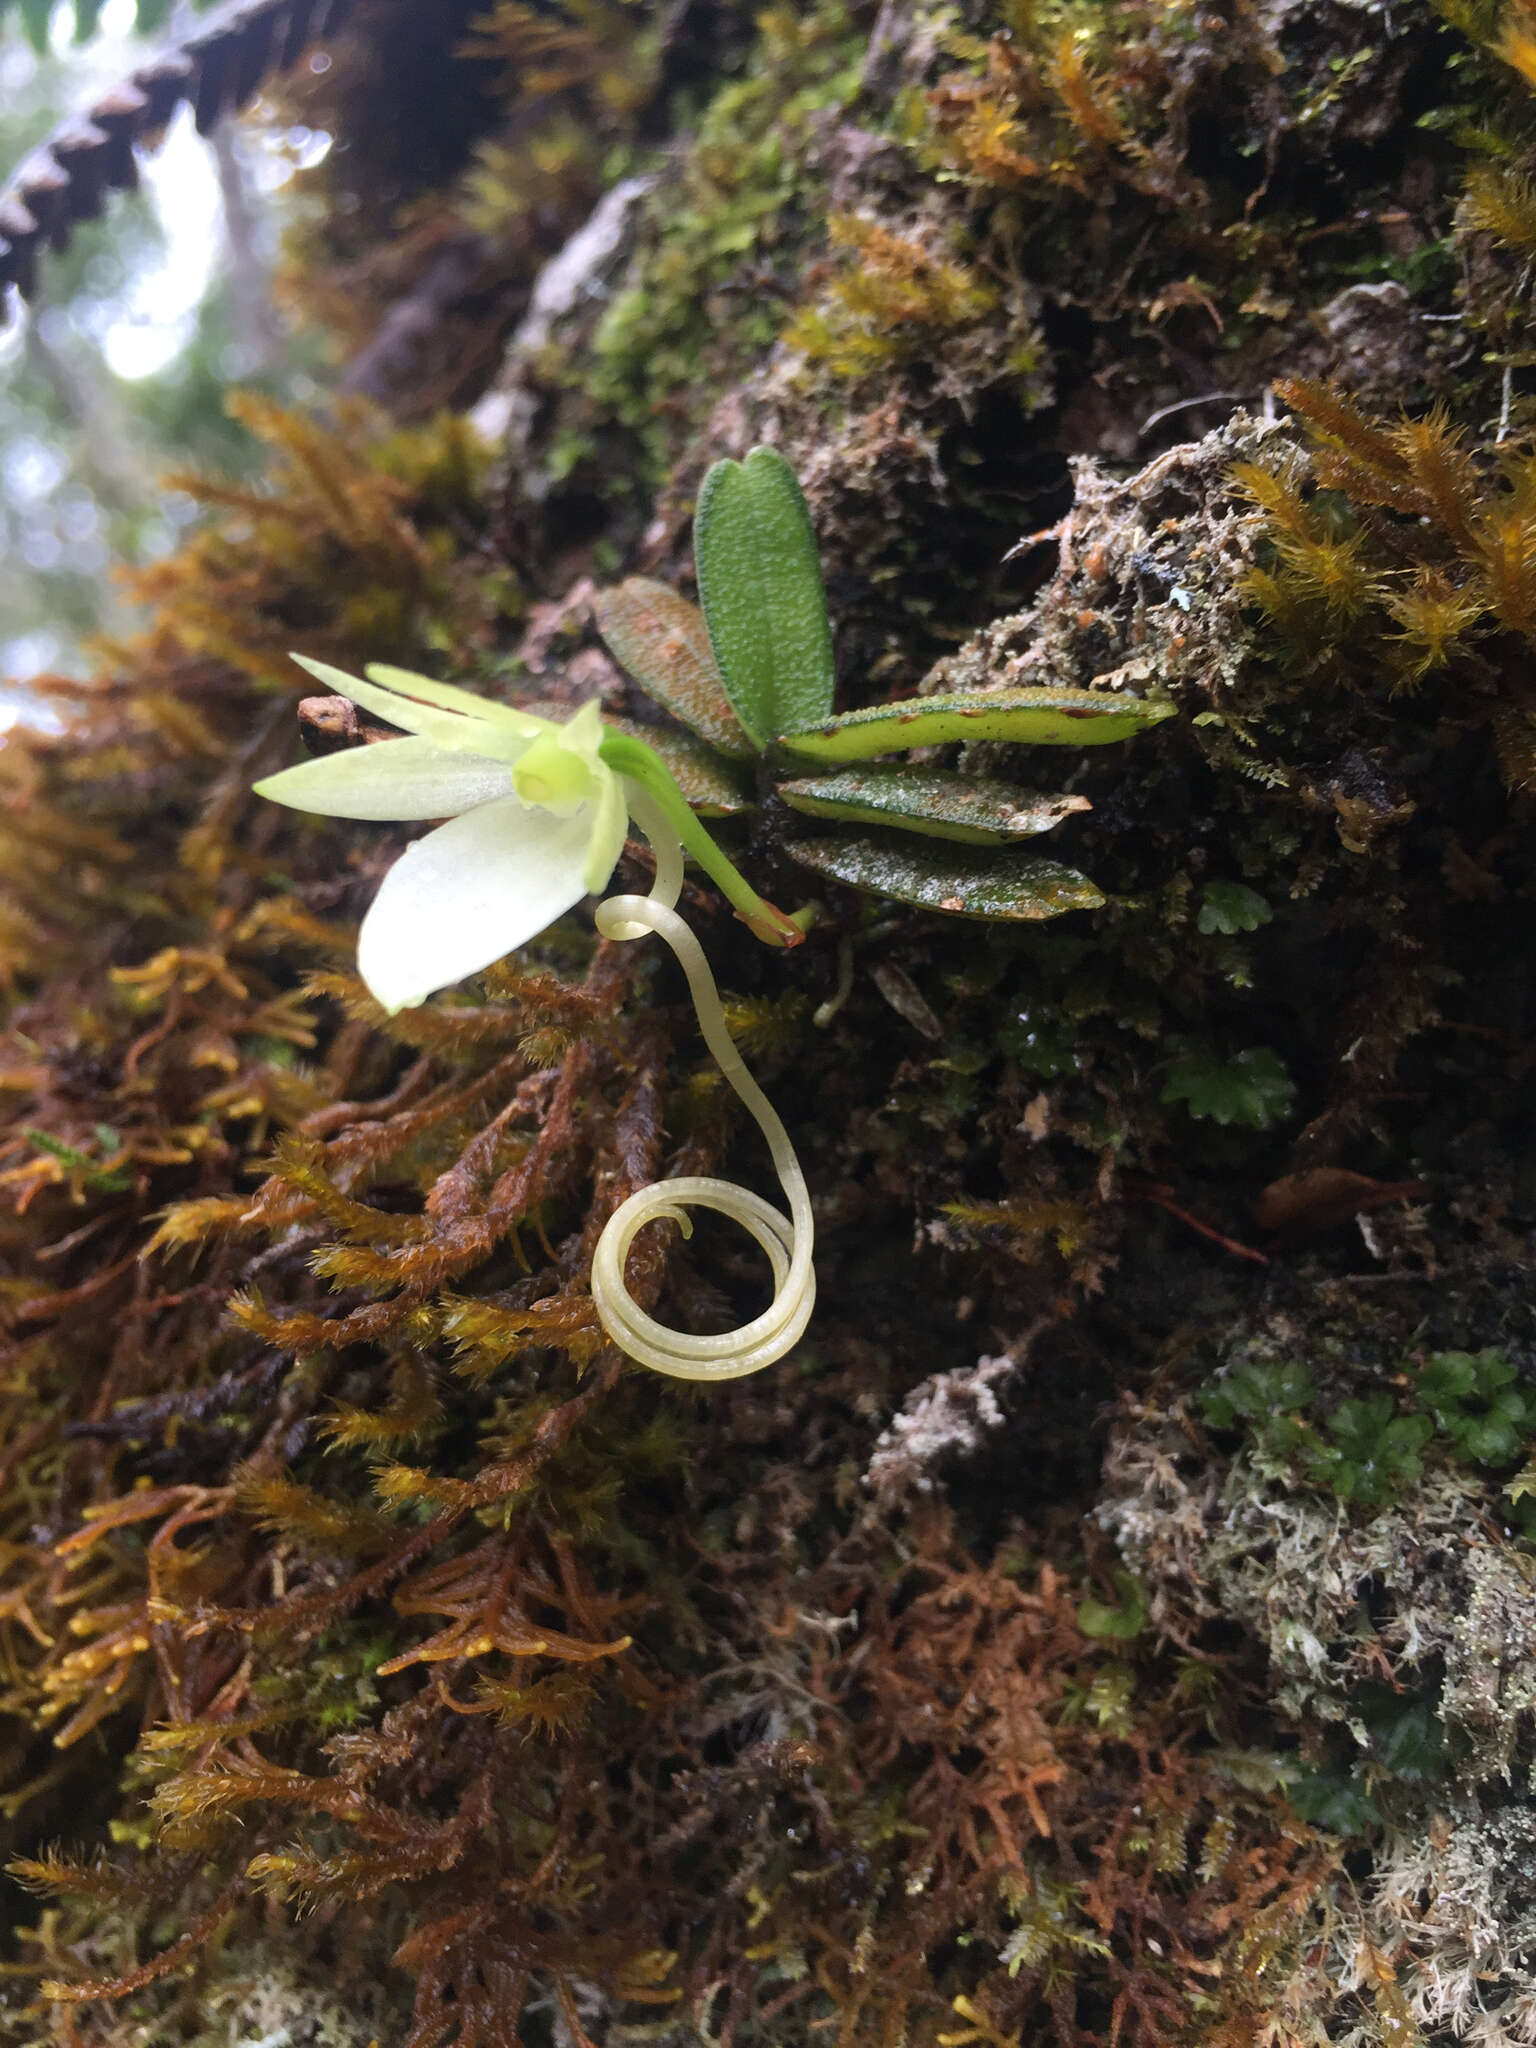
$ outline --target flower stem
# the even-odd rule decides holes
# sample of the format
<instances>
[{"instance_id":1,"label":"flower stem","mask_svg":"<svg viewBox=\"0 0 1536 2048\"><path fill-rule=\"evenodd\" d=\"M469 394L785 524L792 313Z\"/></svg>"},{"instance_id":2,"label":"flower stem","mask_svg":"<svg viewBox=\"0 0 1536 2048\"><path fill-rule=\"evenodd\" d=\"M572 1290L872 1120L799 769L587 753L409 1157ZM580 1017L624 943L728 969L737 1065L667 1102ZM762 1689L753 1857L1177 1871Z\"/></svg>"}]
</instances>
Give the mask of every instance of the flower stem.
<instances>
[{"instance_id":1,"label":"flower stem","mask_svg":"<svg viewBox=\"0 0 1536 2048\"><path fill-rule=\"evenodd\" d=\"M603 761L643 791L659 806L685 849L721 890L754 934L766 943L788 948L800 944L805 936L800 926L753 890L695 817L661 758L649 746L629 735L605 731L599 752Z\"/></svg>"}]
</instances>

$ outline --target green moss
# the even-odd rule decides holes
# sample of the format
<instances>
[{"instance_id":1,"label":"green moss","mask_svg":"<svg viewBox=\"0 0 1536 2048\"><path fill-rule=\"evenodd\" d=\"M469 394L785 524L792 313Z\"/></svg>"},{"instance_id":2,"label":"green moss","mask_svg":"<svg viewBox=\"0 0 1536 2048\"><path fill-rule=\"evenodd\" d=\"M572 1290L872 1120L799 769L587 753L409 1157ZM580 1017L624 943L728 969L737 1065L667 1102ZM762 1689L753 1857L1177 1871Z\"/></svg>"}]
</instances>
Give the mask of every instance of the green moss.
<instances>
[{"instance_id":1,"label":"green moss","mask_svg":"<svg viewBox=\"0 0 1536 2048\"><path fill-rule=\"evenodd\" d=\"M638 260L594 333L589 358L574 372L594 405L637 435L656 474L719 390L763 359L784 325L780 278L793 273L818 228L819 177L813 165L820 128L855 97L865 39L839 0L830 0L806 15L771 7L758 20L760 40L746 55L743 75L712 98L679 170L665 177L648 204Z\"/></svg>"}]
</instances>

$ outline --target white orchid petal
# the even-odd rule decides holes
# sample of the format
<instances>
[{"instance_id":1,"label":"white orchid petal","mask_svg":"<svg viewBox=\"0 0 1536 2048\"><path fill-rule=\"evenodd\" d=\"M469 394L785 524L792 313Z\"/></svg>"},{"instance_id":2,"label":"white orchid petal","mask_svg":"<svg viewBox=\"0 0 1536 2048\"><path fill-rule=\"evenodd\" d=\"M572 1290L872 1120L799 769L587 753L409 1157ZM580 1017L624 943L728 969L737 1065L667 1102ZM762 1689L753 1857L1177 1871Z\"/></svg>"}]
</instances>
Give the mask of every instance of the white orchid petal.
<instances>
[{"instance_id":1,"label":"white orchid petal","mask_svg":"<svg viewBox=\"0 0 1536 2048\"><path fill-rule=\"evenodd\" d=\"M352 676L328 664L295 654L292 658L328 688L389 723L430 740L447 751L492 754L498 759L515 760L545 728L544 721L529 721L529 730L477 716L471 717L435 707Z\"/></svg>"},{"instance_id":2,"label":"white orchid petal","mask_svg":"<svg viewBox=\"0 0 1536 2048\"><path fill-rule=\"evenodd\" d=\"M428 995L484 968L546 928L587 893L586 866L594 819L590 810L565 819L525 807L510 796L463 813L410 847L388 874L360 929L358 970L378 1001L391 1011L423 1002Z\"/></svg>"},{"instance_id":3,"label":"white orchid petal","mask_svg":"<svg viewBox=\"0 0 1536 2048\"><path fill-rule=\"evenodd\" d=\"M427 738L413 737L371 743L298 764L254 785L256 794L302 811L360 820L407 820L449 817L510 794L512 770L507 763L485 756L446 751Z\"/></svg>"},{"instance_id":4,"label":"white orchid petal","mask_svg":"<svg viewBox=\"0 0 1536 2048\"><path fill-rule=\"evenodd\" d=\"M541 732L549 729L551 722L536 715L389 664L371 663L366 666L364 673L370 681L388 691L442 710L464 714L504 728L525 742L531 742Z\"/></svg>"}]
</instances>

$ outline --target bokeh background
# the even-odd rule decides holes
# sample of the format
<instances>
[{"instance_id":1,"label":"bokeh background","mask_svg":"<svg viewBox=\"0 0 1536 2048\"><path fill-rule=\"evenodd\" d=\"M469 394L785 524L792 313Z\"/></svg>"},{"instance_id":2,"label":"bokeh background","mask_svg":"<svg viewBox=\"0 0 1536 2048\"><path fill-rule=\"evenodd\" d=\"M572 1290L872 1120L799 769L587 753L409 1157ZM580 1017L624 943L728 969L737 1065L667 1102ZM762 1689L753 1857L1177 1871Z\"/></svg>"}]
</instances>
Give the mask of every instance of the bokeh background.
<instances>
[{"instance_id":1,"label":"bokeh background","mask_svg":"<svg viewBox=\"0 0 1536 2048\"><path fill-rule=\"evenodd\" d=\"M158 151L142 158L142 188L78 230L65 253L45 259L32 305L9 295L0 340L0 723L47 716L27 684L40 673L86 674L92 641L130 627L134 614L113 567L144 564L169 551L195 512L192 497L175 486L174 471L187 468L240 478L256 466L255 446L222 404L233 384L300 402L315 395L322 370L273 284L281 231L297 207L295 172L323 161L330 135L283 123L259 103L243 123L226 122L211 140L197 135L188 106L180 107ZM76 5L0 6L0 181L65 117L143 60L147 49L200 11L132 0Z\"/></svg>"}]
</instances>

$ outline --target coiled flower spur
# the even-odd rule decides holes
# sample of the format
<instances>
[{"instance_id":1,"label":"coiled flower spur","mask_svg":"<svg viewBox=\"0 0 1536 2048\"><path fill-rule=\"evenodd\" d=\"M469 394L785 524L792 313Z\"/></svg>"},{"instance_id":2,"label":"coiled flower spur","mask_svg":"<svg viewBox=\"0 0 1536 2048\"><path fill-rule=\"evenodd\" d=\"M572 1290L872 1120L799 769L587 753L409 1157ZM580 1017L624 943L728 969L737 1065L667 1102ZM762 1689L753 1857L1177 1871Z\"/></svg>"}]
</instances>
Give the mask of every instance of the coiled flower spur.
<instances>
[{"instance_id":1,"label":"coiled flower spur","mask_svg":"<svg viewBox=\"0 0 1536 2048\"><path fill-rule=\"evenodd\" d=\"M760 938L780 946L799 942L801 929L754 892L698 823L660 758L639 739L604 728L591 702L563 725L396 668L372 666L363 681L326 664L296 657L326 687L401 730L403 735L302 763L256 784L256 793L299 810L363 820L447 819L405 852L388 873L359 931L358 971L376 998L391 1013L483 968L528 940L609 880L633 817L654 850L657 877L649 895L618 895L598 904L594 920L605 939L627 942L654 933L668 943L684 971L706 1045L767 1140L788 1206L787 1215L748 1190L714 1177L683 1177L638 1190L610 1217L595 1251L591 1284L598 1315L610 1339L634 1360L673 1377L719 1381L755 1372L784 1356L801 1337L814 1307L813 1230L807 1186L784 1125L734 1050L711 971L696 938L677 912L686 848ZM708 1207L739 1222L769 1257L775 1294L767 1311L735 1331L699 1337L672 1331L642 1310L628 1291L624 1270L630 1245L648 1222L670 1219L690 1234L689 1207Z\"/></svg>"}]
</instances>

